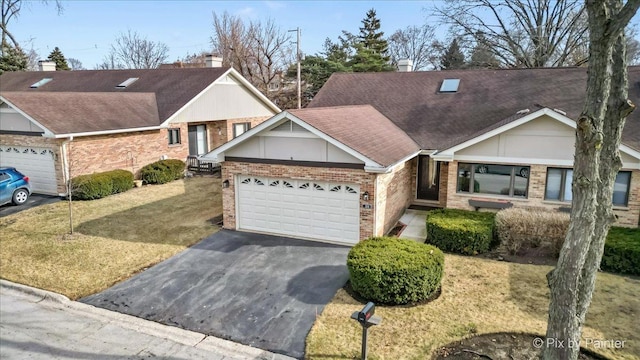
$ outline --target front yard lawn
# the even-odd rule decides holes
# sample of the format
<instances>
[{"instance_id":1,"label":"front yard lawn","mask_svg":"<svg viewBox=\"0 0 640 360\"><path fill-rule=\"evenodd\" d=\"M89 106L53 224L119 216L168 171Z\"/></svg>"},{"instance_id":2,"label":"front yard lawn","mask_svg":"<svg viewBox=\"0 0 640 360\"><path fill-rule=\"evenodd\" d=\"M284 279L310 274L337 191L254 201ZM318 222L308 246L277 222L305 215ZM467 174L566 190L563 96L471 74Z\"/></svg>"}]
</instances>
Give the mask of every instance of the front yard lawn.
<instances>
[{"instance_id":1,"label":"front yard lawn","mask_svg":"<svg viewBox=\"0 0 640 360\"><path fill-rule=\"evenodd\" d=\"M218 230L211 220L222 213L221 203L220 180L209 177L194 177L165 184L135 188L127 192L92 201L73 201L73 210L75 233L69 237L68 202L64 201L27 210L0 219L0 278L60 293L74 299L98 292L150 266L168 258Z\"/></svg>"},{"instance_id":2,"label":"front yard lawn","mask_svg":"<svg viewBox=\"0 0 640 360\"><path fill-rule=\"evenodd\" d=\"M376 314L383 318L381 325L371 328L369 332L369 359L429 359L434 351L451 342L478 334L502 332L518 332L545 335L548 305L548 289L545 276L552 268L548 266L520 264L446 254L441 296L430 303L414 306L376 307ZM640 279L604 273L599 273L595 293L582 338L593 340L624 340L624 347L620 349L587 347L594 351L614 359L639 359L640 345ZM360 310L363 305L352 298L345 290L341 289L318 317L307 339L306 357L310 359L332 359L359 358L360 350L361 327L350 317L353 311Z\"/></svg>"}]
</instances>

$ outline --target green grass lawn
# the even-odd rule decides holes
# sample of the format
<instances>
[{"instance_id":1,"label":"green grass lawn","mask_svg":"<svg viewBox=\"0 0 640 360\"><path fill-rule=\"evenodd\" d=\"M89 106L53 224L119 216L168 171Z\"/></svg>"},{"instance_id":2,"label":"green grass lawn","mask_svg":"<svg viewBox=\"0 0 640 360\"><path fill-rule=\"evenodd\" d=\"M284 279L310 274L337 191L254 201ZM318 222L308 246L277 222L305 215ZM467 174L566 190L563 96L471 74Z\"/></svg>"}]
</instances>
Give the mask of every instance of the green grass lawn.
<instances>
[{"instance_id":1,"label":"green grass lawn","mask_svg":"<svg viewBox=\"0 0 640 360\"><path fill-rule=\"evenodd\" d=\"M442 293L438 299L426 304L415 306L376 307L376 314L382 317L382 324L369 330L369 359L429 359L434 351L451 342L481 333L509 332L534 333L544 335L546 328L549 293L545 276L552 267L502 262L493 260L445 254L445 268L442 283ZM618 350L589 348L613 359L639 359L640 345L640 279L602 273L598 276L595 294L587 318L583 335L585 339L605 340L609 339L626 340L624 348ZM342 288L318 317L307 339L306 358L311 359L359 359L361 328L350 316L352 312L361 309L363 305L355 300Z\"/></svg>"},{"instance_id":2,"label":"green grass lawn","mask_svg":"<svg viewBox=\"0 0 640 360\"><path fill-rule=\"evenodd\" d=\"M148 267L168 258L218 230L210 220L222 213L221 204L220 179L208 177L195 177L160 185L146 186L97 200L73 202L74 235L69 237L69 209L66 201L33 208L0 219L0 278L60 293L74 299L98 292Z\"/></svg>"}]
</instances>

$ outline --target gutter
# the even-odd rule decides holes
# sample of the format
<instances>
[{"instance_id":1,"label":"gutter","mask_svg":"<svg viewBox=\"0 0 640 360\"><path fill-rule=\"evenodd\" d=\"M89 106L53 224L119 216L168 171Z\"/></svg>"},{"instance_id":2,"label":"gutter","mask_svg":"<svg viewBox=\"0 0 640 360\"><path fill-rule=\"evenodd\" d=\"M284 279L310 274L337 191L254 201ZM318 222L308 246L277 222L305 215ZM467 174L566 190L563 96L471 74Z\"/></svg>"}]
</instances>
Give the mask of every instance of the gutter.
<instances>
[{"instance_id":1,"label":"gutter","mask_svg":"<svg viewBox=\"0 0 640 360\"><path fill-rule=\"evenodd\" d=\"M132 132L146 131L159 130L166 128L166 126L158 125L159 126L154 126L134 128L123 129L107 130L88 132L74 133L61 134L57 134L52 137L56 138L68 138L89 136L102 135L114 134Z\"/></svg>"},{"instance_id":2,"label":"gutter","mask_svg":"<svg viewBox=\"0 0 640 360\"><path fill-rule=\"evenodd\" d=\"M365 172L372 173L379 173L381 174L386 173L390 173L394 167L411 159L421 154L422 150L419 150L414 153L411 154L392 164L386 167L377 167L365 166L364 168Z\"/></svg>"}]
</instances>

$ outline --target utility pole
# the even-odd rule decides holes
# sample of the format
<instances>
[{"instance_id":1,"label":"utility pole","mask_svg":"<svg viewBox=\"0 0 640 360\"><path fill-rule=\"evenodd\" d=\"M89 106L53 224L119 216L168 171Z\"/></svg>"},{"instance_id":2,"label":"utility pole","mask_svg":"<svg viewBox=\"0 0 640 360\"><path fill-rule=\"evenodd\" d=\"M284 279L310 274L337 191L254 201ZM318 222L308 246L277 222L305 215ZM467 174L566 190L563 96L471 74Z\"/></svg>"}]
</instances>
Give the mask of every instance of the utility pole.
<instances>
[{"instance_id":1,"label":"utility pole","mask_svg":"<svg viewBox=\"0 0 640 360\"><path fill-rule=\"evenodd\" d=\"M301 67L300 44L300 39L301 31L299 27L297 27L297 28L293 30L289 30L289 32L291 32L295 31L297 34L296 47L297 47L296 51L297 67L297 108L301 110Z\"/></svg>"}]
</instances>

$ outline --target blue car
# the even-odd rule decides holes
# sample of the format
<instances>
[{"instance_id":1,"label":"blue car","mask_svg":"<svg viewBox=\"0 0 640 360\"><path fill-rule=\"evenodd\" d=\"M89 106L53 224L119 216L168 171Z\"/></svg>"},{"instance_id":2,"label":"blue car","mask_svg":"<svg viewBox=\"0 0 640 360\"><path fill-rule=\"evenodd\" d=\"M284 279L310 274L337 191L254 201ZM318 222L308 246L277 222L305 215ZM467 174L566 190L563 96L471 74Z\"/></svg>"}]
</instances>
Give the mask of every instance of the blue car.
<instances>
[{"instance_id":1,"label":"blue car","mask_svg":"<svg viewBox=\"0 0 640 360\"><path fill-rule=\"evenodd\" d=\"M21 173L13 167L0 167L0 206L11 202L16 205L21 205L26 202L31 194L31 187L29 183L29 178Z\"/></svg>"}]
</instances>

